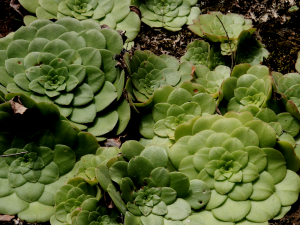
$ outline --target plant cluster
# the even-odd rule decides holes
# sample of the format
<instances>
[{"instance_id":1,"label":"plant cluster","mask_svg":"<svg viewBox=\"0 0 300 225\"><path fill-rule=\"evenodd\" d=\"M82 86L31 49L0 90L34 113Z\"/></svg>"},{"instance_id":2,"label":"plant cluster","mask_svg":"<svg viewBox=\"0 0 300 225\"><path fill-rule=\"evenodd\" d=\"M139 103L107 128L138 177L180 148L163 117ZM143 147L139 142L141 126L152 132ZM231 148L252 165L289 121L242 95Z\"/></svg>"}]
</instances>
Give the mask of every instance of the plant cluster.
<instances>
[{"instance_id":1,"label":"plant cluster","mask_svg":"<svg viewBox=\"0 0 300 225\"><path fill-rule=\"evenodd\" d=\"M20 4L27 10L32 13L36 14L36 17L32 16L28 16L24 17L24 21L26 25L28 25L37 19L59 19L67 17L77 18L75 19L80 20L84 20L91 19L97 22L101 25L106 25L113 29L125 31L129 42L133 40L136 37L140 30L140 21L139 16L134 12L130 8L131 0L59 0L20 0Z\"/></svg>"},{"instance_id":2,"label":"plant cluster","mask_svg":"<svg viewBox=\"0 0 300 225\"><path fill-rule=\"evenodd\" d=\"M42 19L27 18L28 25L0 40L0 214L18 215L20 219L30 222L49 222L53 225L211 225L268 225L268 220L283 218L297 200L300 192L300 178L296 173L300 167L300 73L282 74L275 72L271 74L267 66L259 65L268 54L261 44L250 35L255 31L251 21L233 13L224 15L216 11L202 16L194 0L148 0L134 1L102 0L20 0L21 4ZM211 41L196 40L188 45L186 54L179 61L171 55L158 56L149 51L122 52L124 42L121 34L115 29L126 30L130 41L136 36L140 21L134 12L130 12L130 3L140 8L143 22L152 27L163 27L172 31L180 30L184 24L192 24L189 29ZM139 129L142 138L138 141L128 140L119 147L99 147L105 139L123 134L132 116L130 106L142 115L132 123L133 128ZM300 72L300 52L295 69ZM100 24L105 24L114 29L100 28ZM228 55L232 56L231 69L229 65ZM220 47L212 42L221 42ZM46 20L56 18L56 22Z\"/></svg>"},{"instance_id":3,"label":"plant cluster","mask_svg":"<svg viewBox=\"0 0 300 225\"><path fill-rule=\"evenodd\" d=\"M1 214L18 214L19 218L31 222L37 221L42 222L48 221L54 212L55 198L55 194L62 185L75 175L76 170L79 164L80 157L88 153L93 155L99 146L95 137L89 133L82 132L60 115L58 108L53 103L43 102L37 103L28 97L21 94L8 94L6 97L7 102L0 105L1 127L0 139L1 147L0 154L4 156L0 158L0 210ZM23 110L19 111L11 106L20 107L22 103Z\"/></svg>"},{"instance_id":4,"label":"plant cluster","mask_svg":"<svg viewBox=\"0 0 300 225\"><path fill-rule=\"evenodd\" d=\"M44 101L54 103L59 109L62 115L77 125L81 129L86 129L95 136L99 137L115 129L115 133L120 134L126 127L130 117L130 109L128 104L122 96L122 90L125 78L124 71L115 67L117 63L113 56L121 52L123 44L122 38L117 31L108 29L100 29L96 22L88 20L80 21L70 18L63 18L54 23L47 20L39 20L32 22L30 26L22 27L11 35L0 40L2 53L1 58L0 83L5 86L7 91L11 93L22 93L39 102ZM108 108L113 105L112 109Z\"/></svg>"}]
</instances>

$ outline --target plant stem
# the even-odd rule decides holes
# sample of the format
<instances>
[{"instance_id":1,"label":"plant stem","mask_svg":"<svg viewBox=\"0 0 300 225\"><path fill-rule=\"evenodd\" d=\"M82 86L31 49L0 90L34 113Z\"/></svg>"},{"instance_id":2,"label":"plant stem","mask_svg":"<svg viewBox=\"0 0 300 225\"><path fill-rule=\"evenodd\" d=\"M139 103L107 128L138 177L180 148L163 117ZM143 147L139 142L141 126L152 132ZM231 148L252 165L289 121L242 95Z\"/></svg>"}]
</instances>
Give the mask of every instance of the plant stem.
<instances>
[{"instance_id":1,"label":"plant stem","mask_svg":"<svg viewBox=\"0 0 300 225\"><path fill-rule=\"evenodd\" d=\"M233 59L234 55L233 57L233 51L232 51L230 39L228 34L226 30L224 25L221 20L218 16L217 14L216 16L222 25L227 37L229 42L229 46L231 51L231 71L233 68L234 57Z\"/></svg>"},{"instance_id":2,"label":"plant stem","mask_svg":"<svg viewBox=\"0 0 300 225\"><path fill-rule=\"evenodd\" d=\"M24 152L18 153L6 155L0 155L0 157L7 157L19 155L28 153L28 151Z\"/></svg>"}]
</instances>

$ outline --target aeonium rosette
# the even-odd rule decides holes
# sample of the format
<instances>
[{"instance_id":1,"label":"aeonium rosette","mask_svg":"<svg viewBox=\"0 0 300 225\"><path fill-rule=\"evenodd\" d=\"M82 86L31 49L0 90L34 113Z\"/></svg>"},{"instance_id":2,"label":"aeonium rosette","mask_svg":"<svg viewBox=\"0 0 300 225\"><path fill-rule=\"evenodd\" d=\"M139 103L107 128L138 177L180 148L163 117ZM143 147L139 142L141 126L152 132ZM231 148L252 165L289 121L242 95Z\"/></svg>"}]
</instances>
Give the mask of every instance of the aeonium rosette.
<instances>
[{"instance_id":1,"label":"aeonium rosette","mask_svg":"<svg viewBox=\"0 0 300 225\"><path fill-rule=\"evenodd\" d=\"M0 40L1 57L0 64L0 83L5 86L8 92L15 93L22 93L37 101L46 101L56 104L62 115L78 125L81 130L88 129L94 136L101 136L114 129L117 134L121 133L127 125L130 115L129 105L122 96L125 76L124 71L115 67L117 63L113 56L121 52L123 44L122 38L117 31L108 29L101 29L97 23L89 20L81 21L70 18L63 18L54 23L47 20L35 20L30 26L22 27L14 33Z\"/></svg>"},{"instance_id":2,"label":"aeonium rosette","mask_svg":"<svg viewBox=\"0 0 300 225\"><path fill-rule=\"evenodd\" d=\"M300 74L298 73L289 73L284 75L280 73L276 72L273 72L272 75L275 85L275 91L279 93L282 97L281 100L283 103L286 110L299 120L300 118L300 93L299 89L300 85ZM300 55L299 53L297 61L295 66L297 71L300 72Z\"/></svg>"},{"instance_id":3,"label":"aeonium rosette","mask_svg":"<svg viewBox=\"0 0 300 225\"><path fill-rule=\"evenodd\" d=\"M234 111L238 112L244 109L242 107L252 106L258 109L265 108L272 95L272 79L269 74L269 70L266 66L258 65L252 67L248 64L240 64L234 67L230 77L224 80L221 86L223 93L224 99L229 102L226 106L228 111Z\"/></svg>"},{"instance_id":4,"label":"aeonium rosette","mask_svg":"<svg viewBox=\"0 0 300 225\"><path fill-rule=\"evenodd\" d=\"M299 158L295 154L293 146L289 143L284 141L277 141L275 130L265 122L255 119L251 113L247 112L240 113L230 112L222 116L218 115L196 118L177 127L175 134L176 143L170 149L170 159L175 168L186 175L192 180L197 179L205 181L212 190L212 195L206 207L206 211L196 214L200 217L216 221L222 221L231 224L253 224L258 223L267 224L268 219L281 218L290 210L292 204L297 200L300 189L300 179L294 171L298 171L300 164Z\"/></svg>"},{"instance_id":5,"label":"aeonium rosette","mask_svg":"<svg viewBox=\"0 0 300 225\"><path fill-rule=\"evenodd\" d=\"M203 65L207 67L211 70L212 70L219 65L226 65L226 60L221 54L215 47L211 47L209 43L202 40L196 40L190 43L189 43L187 47L187 51L183 57L180 58L181 62L187 61L191 62L195 66L199 65Z\"/></svg>"},{"instance_id":6,"label":"aeonium rosette","mask_svg":"<svg viewBox=\"0 0 300 225\"><path fill-rule=\"evenodd\" d=\"M168 30L173 31L179 31L183 25L188 24L192 24L193 20L196 19L200 15L200 11L199 7L193 6L198 2L195 0L143 0L141 1L135 1L141 12L142 20L144 23L151 27L162 27Z\"/></svg>"},{"instance_id":7,"label":"aeonium rosette","mask_svg":"<svg viewBox=\"0 0 300 225\"><path fill-rule=\"evenodd\" d=\"M152 112L142 117L139 128L140 132L145 138L152 139L154 144L158 140L159 140L170 146L174 141L174 133L177 126L192 119L193 118L202 115L215 114L216 102L211 95L207 94L203 86L189 82L184 82L180 87L176 89L168 85L162 86L155 91L153 97L153 107Z\"/></svg>"},{"instance_id":8,"label":"aeonium rosette","mask_svg":"<svg viewBox=\"0 0 300 225\"><path fill-rule=\"evenodd\" d=\"M97 25L107 25L112 29L126 31L127 41L128 42L132 41L136 37L140 30L140 26L141 22L138 14L131 10L130 6L131 2L130 0L20 0L20 4L31 13L37 14L34 16L28 15L24 17L24 23L27 25L38 19L61 19L66 17L70 17L79 20L93 20L99 24Z\"/></svg>"},{"instance_id":9,"label":"aeonium rosette","mask_svg":"<svg viewBox=\"0 0 300 225\"><path fill-rule=\"evenodd\" d=\"M197 180L189 180L187 176L180 172L175 171L171 172L172 168L168 158L168 147L163 145L150 145L145 147L137 141L127 141L122 145L121 152L124 159L105 165L100 165L96 170L96 176L102 188L107 191L116 206L125 217L124 225L141 224L148 225L155 224L166 225L173 222L186 222L195 220L191 216L192 210L198 210L204 207L210 198L210 191L207 185L203 181Z\"/></svg>"},{"instance_id":10,"label":"aeonium rosette","mask_svg":"<svg viewBox=\"0 0 300 225\"><path fill-rule=\"evenodd\" d=\"M92 185L94 185L98 183L96 176L96 171L95 171L98 166L102 164L104 165L109 164L116 161L117 160L121 160L122 158L121 154L120 153L120 149L116 147L101 147L99 148L98 148L95 154L90 154L84 155L81 159L81 165L76 171L76 176L83 178L86 182Z\"/></svg>"},{"instance_id":11,"label":"aeonium rosette","mask_svg":"<svg viewBox=\"0 0 300 225\"><path fill-rule=\"evenodd\" d=\"M182 83L186 81L190 81L193 77L192 76L193 73L192 64L188 62L179 63L179 61L174 57L167 55L156 56L153 52L147 51L136 50L131 58L128 52L124 55L124 59L128 73L130 74L130 78L127 81L126 86L126 90L128 94L129 101L134 105L140 107L144 107L152 102L153 95L155 90L165 85L170 85L174 87L179 87Z\"/></svg>"},{"instance_id":12,"label":"aeonium rosette","mask_svg":"<svg viewBox=\"0 0 300 225\"><path fill-rule=\"evenodd\" d=\"M0 139L0 160L0 213L12 215L17 214L20 219L25 220L32 223L37 222L47 222L54 213L55 192L67 181L74 176L80 163L78 162L83 155L88 154L94 154L99 146L95 137L88 133L82 132L77 128L61 116L58 109L54 104L46 102L36 103L31 99L19 93L19 99L15 101L15 94L6 94L6 100L14 99L0 105L0 122L1 126ZM21 113L17 109L21 109L26 110ZM17 108L10 106L17 104Z\"/></svg>"},{"instance_id":13,"label":"aeonium rosette","mask_svg":"<svg viewBox=\"0 0 300 225\"><path fill-rule=\"evenodd\" d=\"M118 220L119 212L116 210L112 209L107 209L104 201L103 194L104 194L98 186L87 183L84 179L79 177L76 177L69 180L66 185L62 186L56 193L55 198L55 214L51 217L50 224L55 225L118 225L117 218Z\"/></svg>"}]
</instances>

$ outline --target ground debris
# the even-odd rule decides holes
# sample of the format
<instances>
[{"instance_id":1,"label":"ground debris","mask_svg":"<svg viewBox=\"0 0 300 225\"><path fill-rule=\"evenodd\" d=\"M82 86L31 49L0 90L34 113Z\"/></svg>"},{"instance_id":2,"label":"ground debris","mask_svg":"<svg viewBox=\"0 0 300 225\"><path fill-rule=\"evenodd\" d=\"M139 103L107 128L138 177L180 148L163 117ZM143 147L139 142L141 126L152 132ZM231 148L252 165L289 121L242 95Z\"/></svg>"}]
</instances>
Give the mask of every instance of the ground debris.
<instances>
[{"instance_id":1,"label":"ground debris","mask_svg":"<svg viewBox=\"0 0 300 225\"><path fill-rule=\"evenodd\" d=\"M20 11L21 6L20 5L18 0L11 0L10 5L11 7L23 17L22 13Z\"/></svg>"},{"instance_id":2,"label":"ground debris","mask_svg":"<svg viewBox=\"0 0 300 225\"><path fill-rule=\"evenodd\" d=\"M19 96L15 96L11 101L10 99L10 103L13 111L15 115L18 114L22 115L23 114L26 112L27 108L23 105L22 104L22 103Z\"/></svg>"},{"instance_id":3,"label":"ground debris","mask_svg":"<svg viewBox=\"0 0 300 225\"><path fill-rule=\"evenodd\" d=\"M14 217L15 219L15 216L7 215L0 215L0 221L4 222L8 222L12 220Z\"/></svg>"}]
</instances>

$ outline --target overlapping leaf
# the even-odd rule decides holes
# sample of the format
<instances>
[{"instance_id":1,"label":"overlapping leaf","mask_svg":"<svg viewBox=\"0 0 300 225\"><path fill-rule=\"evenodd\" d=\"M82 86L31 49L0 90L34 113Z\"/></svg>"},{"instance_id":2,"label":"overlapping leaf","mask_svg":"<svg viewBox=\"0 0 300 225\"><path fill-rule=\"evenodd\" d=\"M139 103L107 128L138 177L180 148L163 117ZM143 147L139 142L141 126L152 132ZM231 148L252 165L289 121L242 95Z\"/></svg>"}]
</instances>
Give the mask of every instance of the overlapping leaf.
<instances>
[{"instance_id":1,"label":"overlapping leaf","mask_svg":"<svg viewBox=\"0 0 300 225\"><path fill-rule=\"evenodd\" d=\"M225 79L226 80L230 75L231 71L229 67L220 65L221 66L218 66L212 71L207 67L203 65L196 65L195 76L196 74L196 83L202 85L205 89L206 92L212 96L217 100L217 105L219 105L223 98L223 91L221 87Z\"/></svg>"},{"instance_id":2,"label":"overlapping leaf","mask_svg":"<svg viewBox=\"0 0 300 225\"><path fill-rule=\"evenodd\" d=\"M118 155L120 152L119 148L115 147L105 148L106 147L101 147L97 150L95 155L91 154L86 155L81 158L81 167L78 168L76 172L76 176L83 178L86 182L92 185L94 185L98 183L95 172L96 168L100 165L104 165L112 163L121 159L118 159L122 156Z\"/></svg>"}]
</instances>

